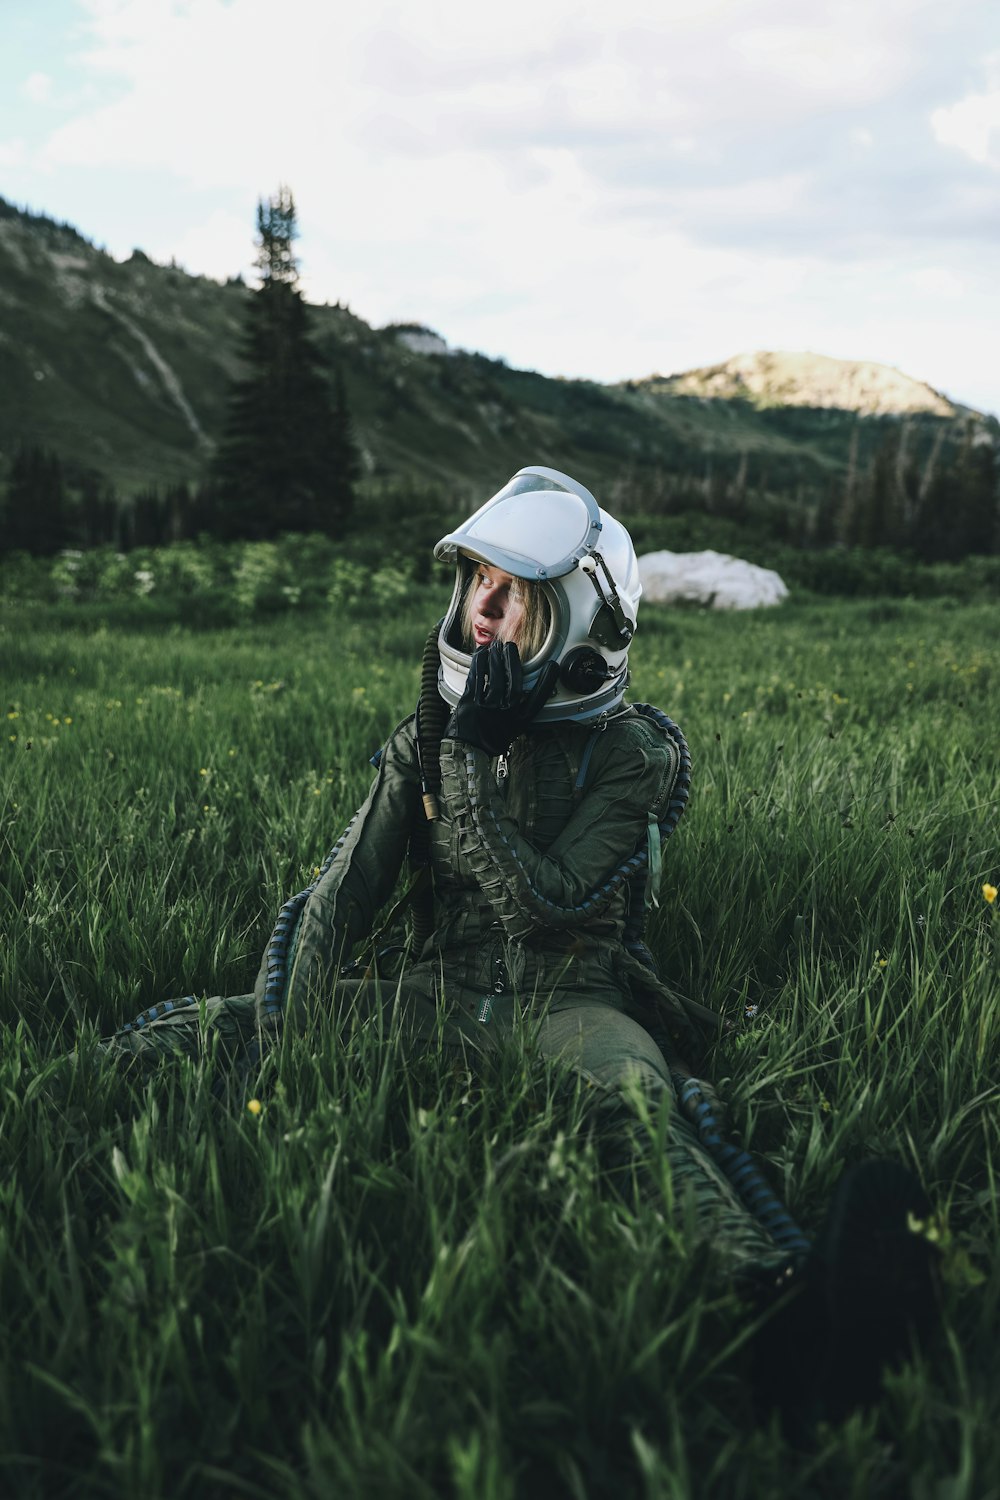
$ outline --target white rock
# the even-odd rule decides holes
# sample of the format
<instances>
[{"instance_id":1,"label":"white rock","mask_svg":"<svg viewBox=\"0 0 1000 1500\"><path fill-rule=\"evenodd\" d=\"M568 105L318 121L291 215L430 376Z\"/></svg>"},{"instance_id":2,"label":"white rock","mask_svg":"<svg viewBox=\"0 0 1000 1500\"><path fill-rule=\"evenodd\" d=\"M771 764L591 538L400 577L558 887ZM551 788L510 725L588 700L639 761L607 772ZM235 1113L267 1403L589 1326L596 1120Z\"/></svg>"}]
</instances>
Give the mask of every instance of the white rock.
<instances>
[{"instance_id":1,"label":"white rock","mask_svg":"<svg viewBox=\"0 0 1000 1500\"><path fill-rule=\"evenodd\" d=\"M692 553L655 552L643 555L637 560L644 601L655 603L695 602L717 609L745 609L775 605L787 597L789 590L776 572L715 551L708 550Z\"/></svg>"}]
</instances>

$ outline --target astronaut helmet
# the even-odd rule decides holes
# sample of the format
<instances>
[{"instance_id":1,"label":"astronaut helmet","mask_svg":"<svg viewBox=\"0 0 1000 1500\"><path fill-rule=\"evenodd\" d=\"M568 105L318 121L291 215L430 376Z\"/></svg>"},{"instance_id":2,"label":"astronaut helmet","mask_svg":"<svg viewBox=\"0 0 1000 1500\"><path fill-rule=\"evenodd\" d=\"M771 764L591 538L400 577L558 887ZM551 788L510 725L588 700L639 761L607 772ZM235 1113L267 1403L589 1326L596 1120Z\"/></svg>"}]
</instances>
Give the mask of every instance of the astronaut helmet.
<instances>
[{"instance_id":1,"label":"astronaut helmet","mask_svg":"<svg viewBox=\"0 0 1000 1500\"><path fill-rule=\"evenodd\" d=\"M540 587L543 606L524 667L524 688L530 692L544 663L555 660L560 668L557 688L536 715L535 723L591 720L620 705L628 680L628 650L635 628L641 588L634 546L624 526L600 508L592 493L576 480L552 468L534 465L523 468L474 514L435 544L437 559L456 562L456 577L451 601L439 633L439 691L453 707L464 692L474 646L467 633L467 604L481 565L496 568Z\"/></svg>"}]
</instances>

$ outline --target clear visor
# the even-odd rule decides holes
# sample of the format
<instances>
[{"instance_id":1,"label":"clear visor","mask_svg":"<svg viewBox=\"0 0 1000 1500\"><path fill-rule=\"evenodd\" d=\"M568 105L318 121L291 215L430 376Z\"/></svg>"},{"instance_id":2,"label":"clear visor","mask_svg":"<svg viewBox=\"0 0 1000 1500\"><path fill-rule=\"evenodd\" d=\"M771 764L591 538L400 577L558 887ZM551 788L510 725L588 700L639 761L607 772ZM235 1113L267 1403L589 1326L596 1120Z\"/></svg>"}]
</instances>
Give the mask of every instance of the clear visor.
<instances>
[{"instance_id":1,"label":"clear visor","mask_svg":"<svg viewBox=\"0 0 1000 1500\"><path fill-rule=\"evenodd\" d=\"M506 497L529 492L546 491L555 491L565 493L576 493L574 490L550 477L532 472L526 473L521 472L511 480L492 498L496 502Z\"/></svg>"},{"instance_id":2,"label":"clear visor","mask_svg":"<svg viewBox=\"0 0 1000 1500\"><path fill-rule=\"evenodd\" d=\"M583 557L595 547L602 527L596 499L581 485L554 470L534 469L521 471L458 528L440 540L434 551L439 560L454 560L459 550L496 566L517 577L536 580L559 577L571 571Z\"/></svg>"}]
</instances>

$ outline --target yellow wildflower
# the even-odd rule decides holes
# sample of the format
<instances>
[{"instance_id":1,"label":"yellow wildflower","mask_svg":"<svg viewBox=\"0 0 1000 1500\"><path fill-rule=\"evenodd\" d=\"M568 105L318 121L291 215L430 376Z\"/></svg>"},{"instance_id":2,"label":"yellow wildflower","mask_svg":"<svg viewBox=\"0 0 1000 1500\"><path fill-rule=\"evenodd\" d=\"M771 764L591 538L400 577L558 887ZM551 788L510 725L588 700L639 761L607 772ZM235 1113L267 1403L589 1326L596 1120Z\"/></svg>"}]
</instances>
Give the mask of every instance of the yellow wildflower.
<instances>
[{"instance_id":1,"label":"yellow wildflower","mask_svg":"<svg viewBox=\"0 0 1000 1500\"><path fill-rule=\"evenodd\" d=\"M256 1098L251 1098L247 1104L247 1109L250 1114L256 1117L260 1115L263 1107L261 1101Z\"/></svg>"},{"instance_id":2,"label":"yellow wildflower","mask_svg":"<svg viewBox=\"0 0 1000 1500\"><path fill-rule=\"evenodd\" d=\"M907 1215L907 1227L910 1233L923 1239L932 1244L939 1244L942 1239L942 1231L940 1223L933 1217L923 1221L910 1210Z\"/></svg>"},{"instance_id":3,"label":"yellow wildflower","mask_svg":"<svg viewBox=\"0 0 1000 1500\"><path fill-rule=\"evenodd\" d=\"M998 893L998 887L985 882L982 887L982 893L985 900L988 904L993 904L996 900Z\"/></svg>"}]
</instances>

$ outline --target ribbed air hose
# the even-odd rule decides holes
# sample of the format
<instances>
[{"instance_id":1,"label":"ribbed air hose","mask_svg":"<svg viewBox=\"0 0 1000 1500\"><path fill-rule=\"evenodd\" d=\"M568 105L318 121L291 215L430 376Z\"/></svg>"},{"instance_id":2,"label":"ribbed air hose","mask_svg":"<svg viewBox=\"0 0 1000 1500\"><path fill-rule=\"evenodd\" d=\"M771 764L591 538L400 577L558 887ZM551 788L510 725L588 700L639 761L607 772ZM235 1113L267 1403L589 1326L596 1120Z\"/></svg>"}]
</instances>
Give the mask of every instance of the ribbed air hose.
<instances>
[{"instance_id":1,"label":"ribbed air hose","mask_svg":"<svg viewBox=\"0 0 1000 1500\"><path fill-rule=\"evenodd\" d=\"M353 817L324 860L314 881L304 890L286 901L281 908L266 950L266 981L258 1018L264 1020L279 1016L283 1010L288 974L288 959L293 936L307 901L334 861L355 822Z\"/></svg>"},{"instance_id":2,"label":"ribbed air hose","mask_svg":"<svg viewBox=\"0 0 1000 1500\"><path fill-rule=\"evenodd\" d=\"M171 999L153 1006L142 1012L130 1022L125 1024L117 1034L123 1035L133 1031L139 1031L145 1026L175 1011L200 1005L198 997L192 995L177 999Z\"/></svg>"},{"instance_id":3,"label":"ribbed air hose","mask_svg":"<svg viewBox=\"0 0 1000 1500\"><path fill-rule=\"evenodd\" d=\"M411 868L428 871L428 876L414 888L411 903L412 952L419 954L434 928L433 886L429 877L430 853L430 821L437 816L437 800L441 784L440 745L449 711L438 690L440 656L438 642L441 624L440 620L427 636L422 657L420 693L416 719L416 744L421 777L425 817L416 819L411 829L409 851Z\"/></svg>"},{"instance_id":4,"label":"ribbed air hose","mask_svg":"<svg viewBox=\"0 0 1000 1500\"><path fill-rule=\"evenodd\" d=\"M698 1079L672 1070L672 1077L682 1113L693 1123L702 1144L724 1173L744 1205L770 1236L778 1248L795 1258L804 1256L812 1246L810 1240L792 1218L749 1153L724 1139L713 1108Z\"/></svg>"},{"instance_id":5,"label":"ribbed air hose","mask_svg":"<svg viewBox=\"0 0 1000 1500\"><path fill-rule=\"evenodd\" d=\"M417 711L417 747L424 795L436 798L441 786L440 757L440 745L449 711L448 706L437 690L440 664L439 635L441 621L428 634L423 650L421 669L420 694ZM436 806L428 815L428 822L436 813Z\"/></svg>"}]
</instances>

